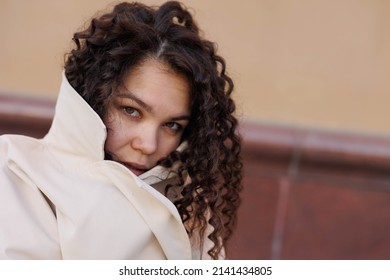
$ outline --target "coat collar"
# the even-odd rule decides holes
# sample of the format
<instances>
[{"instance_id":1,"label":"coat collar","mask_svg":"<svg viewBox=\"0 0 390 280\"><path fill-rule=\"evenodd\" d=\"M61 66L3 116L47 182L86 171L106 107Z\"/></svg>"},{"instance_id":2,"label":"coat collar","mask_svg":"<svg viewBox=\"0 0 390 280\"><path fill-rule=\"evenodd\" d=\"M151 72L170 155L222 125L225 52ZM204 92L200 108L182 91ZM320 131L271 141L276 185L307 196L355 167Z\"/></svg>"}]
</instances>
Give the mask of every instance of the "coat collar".
<instances>
[{"instance_id":1,"label":"coat collar","mask_svg":"<svg viewBox=\"0 0 390 280\"><path fill-rule=\"evenodd\" d=\"M106 137L106 127L101 119L97 114L87 103L74 89L69 83L63 71L62 76L62 81L58 98L55 110L55 115L50 129L44 140L54 147L68 153L77 155L81 157L95 161L104 160L104 145Z\"/></svg>"}]
</instances>

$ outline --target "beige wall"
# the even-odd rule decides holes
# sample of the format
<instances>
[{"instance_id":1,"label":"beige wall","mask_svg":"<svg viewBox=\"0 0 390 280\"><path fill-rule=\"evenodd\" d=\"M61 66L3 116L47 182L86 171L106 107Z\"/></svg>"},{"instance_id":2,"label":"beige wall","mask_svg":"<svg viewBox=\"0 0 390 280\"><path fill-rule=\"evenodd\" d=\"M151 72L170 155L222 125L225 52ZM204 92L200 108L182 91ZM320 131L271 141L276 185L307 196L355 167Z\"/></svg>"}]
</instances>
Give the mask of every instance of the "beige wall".
<instances>
[{"instance_id":1,"label":"beige wall","mask_svg":"<svg viewBox=\"0 0 390 280\"><path fill-rule=\"evenodd\" d=\"M218 42L220 53L227 59L229 72L236 82L235 97L242 117L259 121L300 125L313 127L361 131L369 133L390 134L390 30L390 1L384 0L196 0L182 0L187 6L193 8L196 18L208 39ZM0 91L55 98L59 84L63 55L71 47L71 34L97 11L114 2L105 0L70 0L64 1L24 0L0 0ZM148 4L159 4L163 1L143 0Z\"/></svg>"}]
</instances>

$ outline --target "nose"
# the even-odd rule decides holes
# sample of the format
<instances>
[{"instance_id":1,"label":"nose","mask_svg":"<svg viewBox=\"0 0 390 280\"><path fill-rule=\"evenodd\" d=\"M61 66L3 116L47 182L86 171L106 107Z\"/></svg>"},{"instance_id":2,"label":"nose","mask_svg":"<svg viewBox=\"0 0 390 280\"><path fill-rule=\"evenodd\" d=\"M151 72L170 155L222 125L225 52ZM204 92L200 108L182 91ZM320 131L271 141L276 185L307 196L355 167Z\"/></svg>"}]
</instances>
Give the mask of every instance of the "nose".
<instances>
[{"instance_id":1,"label":"nose","mask_svg":"<svg viewBox=\"0 0 390 280\"><path fill-rule=\"evenodd\" d=\"M149 155L153 154L157 149L158 137L158 133L156 129L152 127L143 127L143 128L139 130L137 134L133 139L131 143L133 149L141 152L142 154Z\"/></svg>"}]
</instances>

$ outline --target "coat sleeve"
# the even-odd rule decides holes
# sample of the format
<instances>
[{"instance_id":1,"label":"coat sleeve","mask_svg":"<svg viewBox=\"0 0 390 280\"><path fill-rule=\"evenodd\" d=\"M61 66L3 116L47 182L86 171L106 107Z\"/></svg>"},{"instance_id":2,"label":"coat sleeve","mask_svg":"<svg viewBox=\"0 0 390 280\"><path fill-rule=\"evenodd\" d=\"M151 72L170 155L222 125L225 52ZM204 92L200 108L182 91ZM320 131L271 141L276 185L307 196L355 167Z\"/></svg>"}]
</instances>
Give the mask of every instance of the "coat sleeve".
<instances>
[{"instance_id":1,"label":"coat sleeve","mask_svg":"<svg viewBox=\"0 0 390 280\"><path fill-rule=\"evenodd\" d=\"M56 234L55 219L49 205L40 191L17 164L14 158L8 156L9 148L4 141L4 137L0 137L0 241L0 259L57 259L61 257L57 242L55 238Z\"/></svg>"}]
</instances>

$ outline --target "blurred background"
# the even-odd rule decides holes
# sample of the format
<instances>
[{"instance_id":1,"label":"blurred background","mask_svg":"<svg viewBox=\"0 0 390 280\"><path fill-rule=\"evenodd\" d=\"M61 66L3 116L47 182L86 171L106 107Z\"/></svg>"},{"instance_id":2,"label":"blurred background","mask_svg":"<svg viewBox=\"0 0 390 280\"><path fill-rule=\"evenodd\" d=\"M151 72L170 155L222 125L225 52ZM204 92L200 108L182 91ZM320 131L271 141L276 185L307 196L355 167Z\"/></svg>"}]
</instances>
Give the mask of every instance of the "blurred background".
<instances>
[{"instance_id":1,"label":"blurred background","mask_svg":"<svg viewBox=\"0 0 390 280\"><path fill-rule=\"evenodd\" d=\"M230 258L251 259L390 259L390 113L390 2L385 0L211 0L182 0L190 8L206 38L217 43L219 52L227 61L228 72L236 83L234 98L237 104L243 139L243 156L245 168L243 200L236 232L229 246ZM69 0L65 1L23 0L0 0L0 133L21 133L42 137L49 127L58 90L65 53L73 47L71 39L74 32L83 28L91 17L99 11L111 8L116 2L104 0ZM164 1L142 0L144 4L159 5Z\"/></svg>"}]
</instances>

